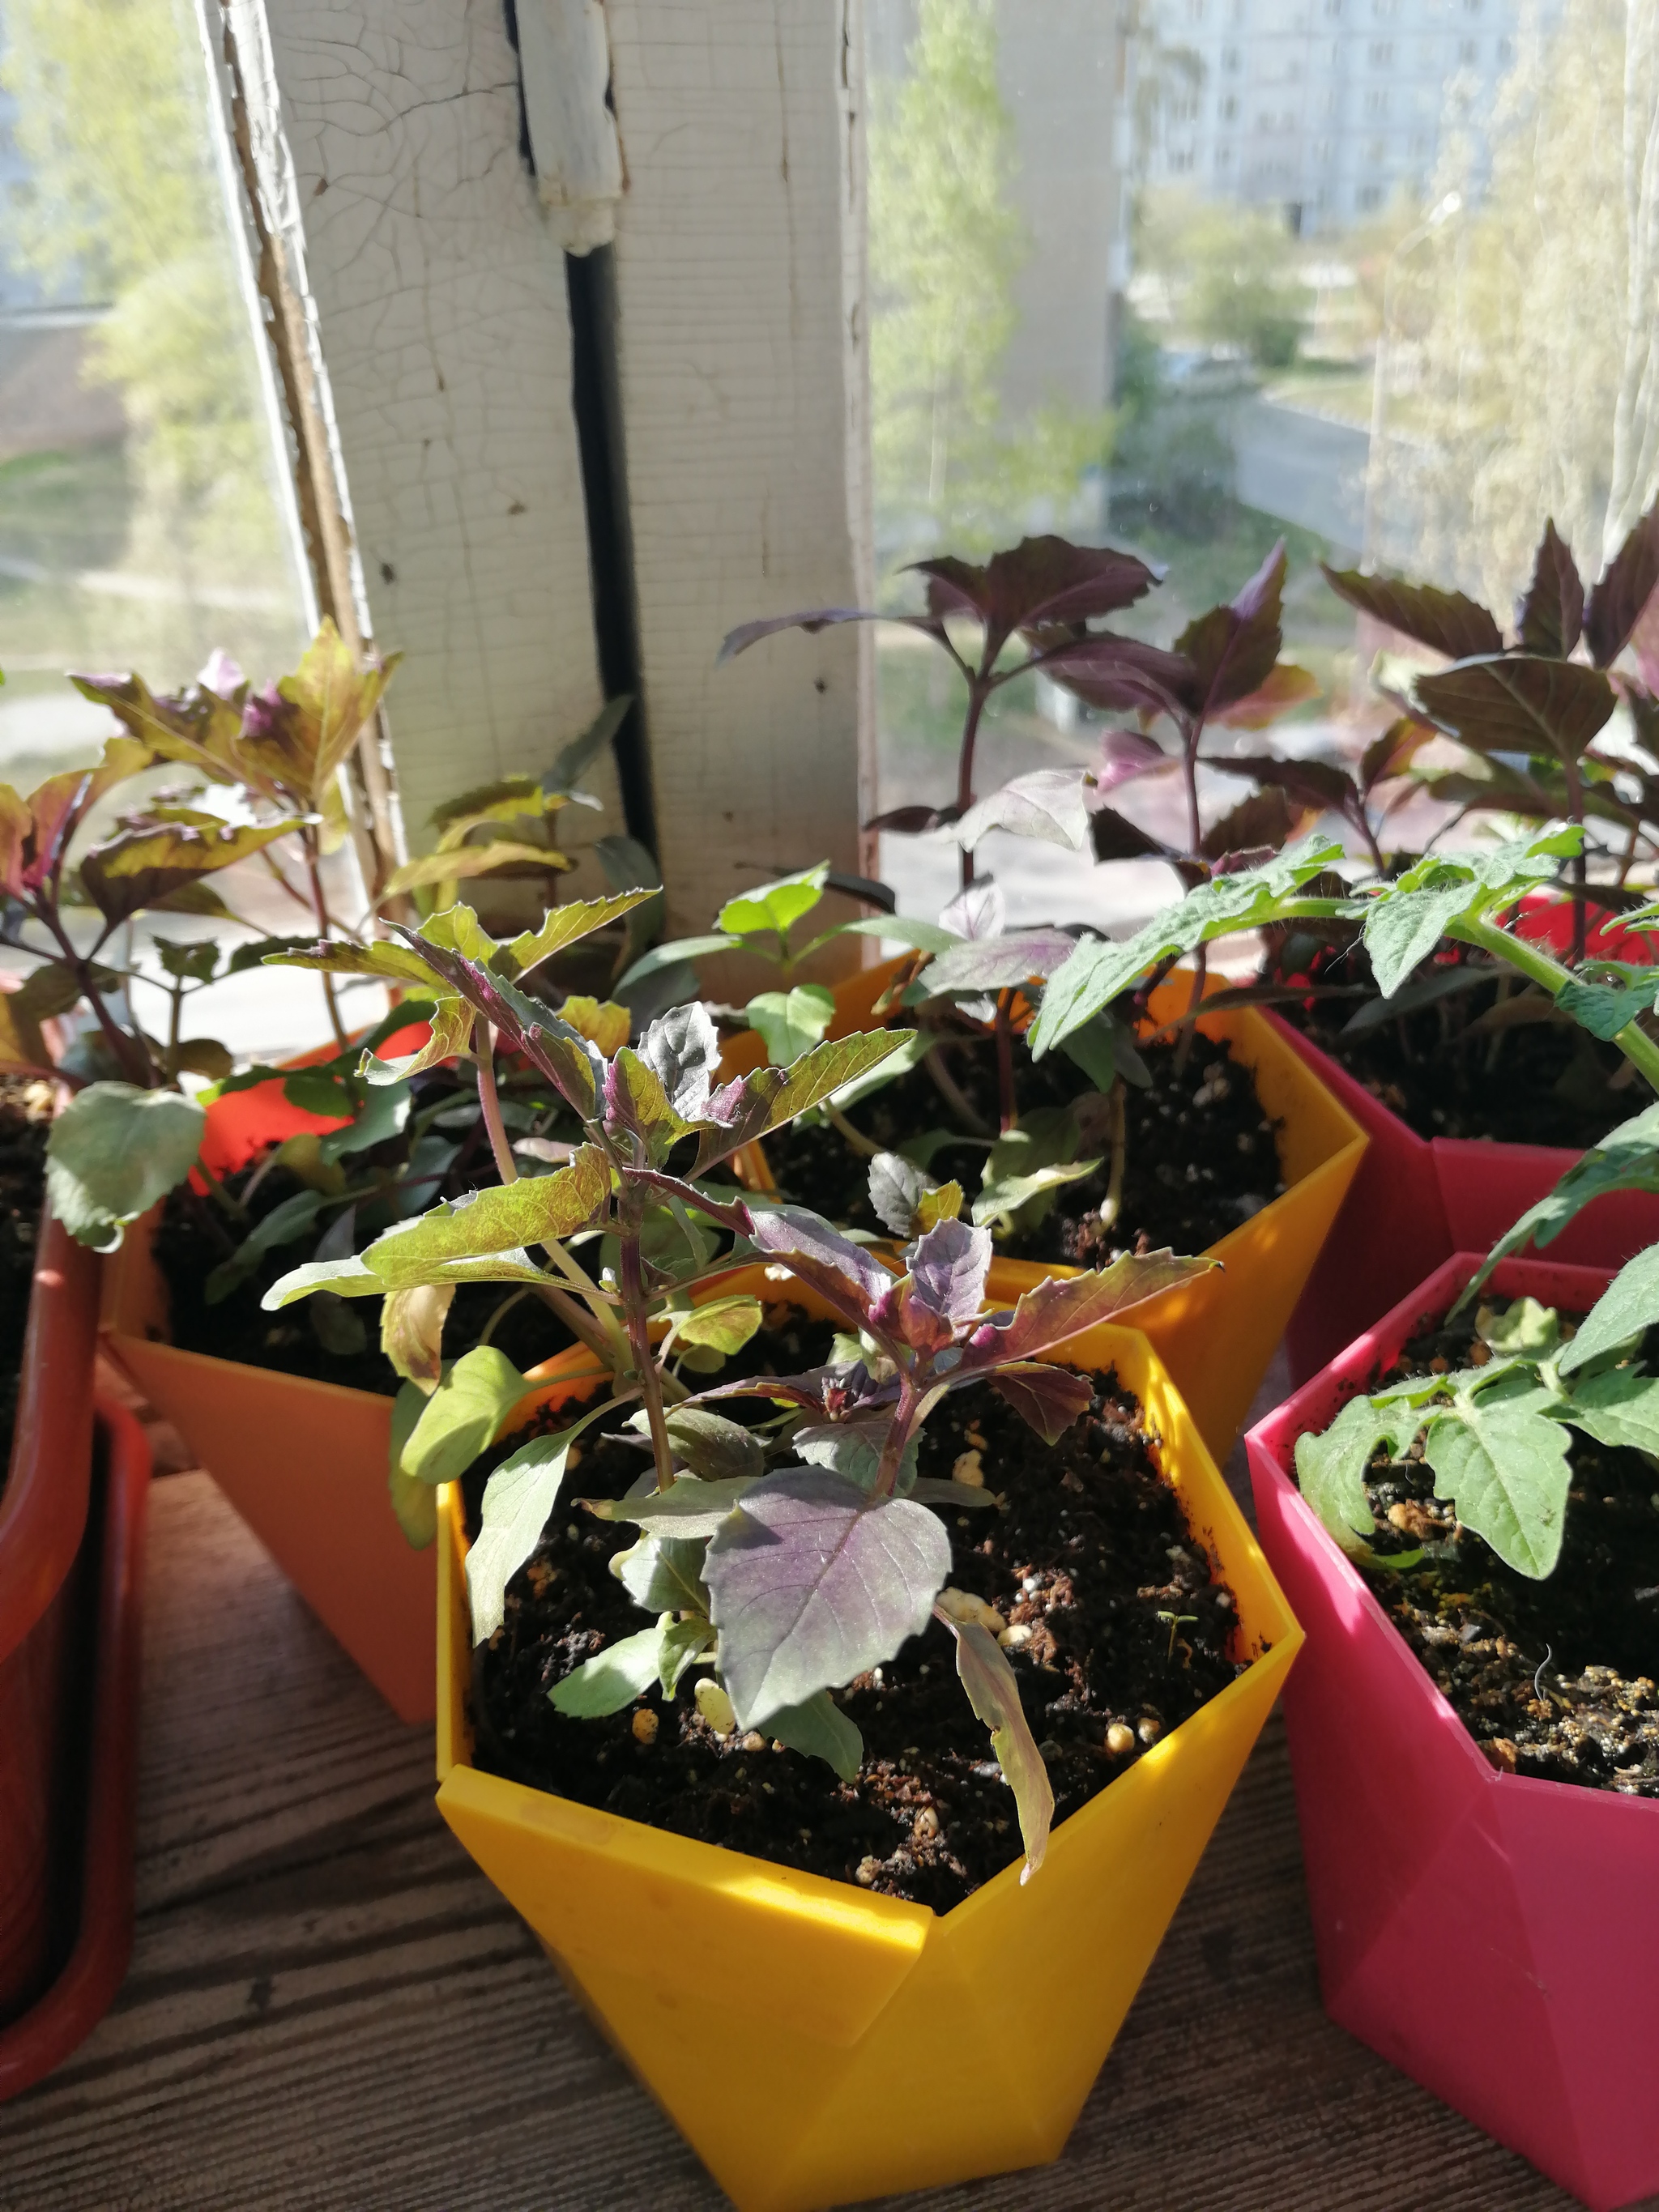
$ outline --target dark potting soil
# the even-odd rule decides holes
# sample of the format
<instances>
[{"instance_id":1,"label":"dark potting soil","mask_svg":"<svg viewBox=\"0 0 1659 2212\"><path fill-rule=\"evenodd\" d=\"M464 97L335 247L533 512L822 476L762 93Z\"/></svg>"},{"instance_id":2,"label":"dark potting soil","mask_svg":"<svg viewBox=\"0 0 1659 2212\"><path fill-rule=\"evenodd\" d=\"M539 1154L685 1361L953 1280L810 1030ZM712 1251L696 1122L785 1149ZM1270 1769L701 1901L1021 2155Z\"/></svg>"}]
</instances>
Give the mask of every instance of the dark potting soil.
<instances>
[{"instance_id":1,"label":"dark potting soil","mask_svg":"<svg viewBox=\"0 0 1659 2212\"><path fill-rule=\"evenodd\" d=\"M578 1496L619 1496L641 1473L642 1453L596 1432L538 1549L508 1586L505 1624L474 1661L476 1758L484 1770L667 1830L947 1911L1021 1854L1014 1804L957 1680L950 1632L935 1621L894 1659L833 1694L863 1734L866 1757L855 1782L843 1784L827 1765L769 1743L763 1732L719 1737L699 1714L686 1680L672 1702L653 1690L618 1713L597 1722L563 1717L548 1703L550 1687L606 1644L639 1631L643 1617L608 1567L637 1532L592 1518L573 1502ZM1010 1626L1009 1656L1064 1820L1236 1678L1234 1603L1159 1474L1135 1403L1108 1373L1096 1375L1092 1408L1051 1449L988 1389L950 1399L923 1433L921 1473L948 1476L960 1455L975 1450L994 1508L949 1517L953 1585L986 1599ZM795 1370L825 1355L829 1332L792 1318L785 1307L748 1348L750 1372ZM488 1468L504 1455L500 1448L466 1478L472 1528Z\"/></svg>"},{"instance_id":2,"label":"dark potting soil","mask_svg":"<svg viewBox=\"0 0 1659 2212\"><path fill-rule=\"evenodd\" d=\"M1342 1033L1356 1002L1321 999L1280 1008L1288 1018L1422 1138L1478 1139L1583 1150L1600 1141L1612 1127L1641 1109L1647 1093L1615 1048L1598 1041L1566 1017L1529 1020L1486 1031L1475 1026L1498 1003L1500 984L1495 976L1349 1037ZM1354 980L1349 963L1331 968L1332 981ZM1462 948L1449 948L1443 965L1462 966ZM1540 996L1524 1002L1541 1009Z\"/></svg>"},{"instance_id":3,"label":"dark potting soil","mask_svg":"<svg viewBox=\"0 0 1659 2212\"><path fill-rule=\"evenodd\" d=\"M53 1109L52 1086L39 1079L0 1077L0 1492L5 1487L21 1380L23 1350L44 1189L46 1146Z\"/></svg>"},{"instance_id":4,"label":"dark potting soil","mask_svg":"<svg viewBox=\"0 0 1659 2212\"><path fill-rule=\"evenodd\" d=\"M1284 1190L1274 1126L1261 1111L1249 1067L1233 1059L1229 1043L1200 1037L1180 1070L1173 1042L1141 1048L1152 1085L1126 1089L1126 1170L1119 1217L1109 1231L1102 1228L1098 1210L1108 1191L1109 1151L1097 1175L1059 1188L1052 1211L1036 1229L997 1240L1000 1256L1054 1264L1101 1266L1125 1249L1202 1253ZM833 1127L795 1126L765 1140L773 1176L787 1195L848 1225L885 1235L868 1200L868 1164ZM908 1071L855 1108L848 1117L872 1142L891 1152L930 1130L960 1126L925 1066ZM1062 1053L1034 1062L1020 1050L1016 1075L1020 1110L1067 1107L1089 1089L1087 1079ZM952 1076L986 1131L995 1129L998 1114L994 1049L975 1043L950 1052ZM969 1207L981 1182L988 1145L983 1140L941 1146L928 1166L937 1181L959 1180Z\"/></svg>"},{"instance_id":5,"label":"dark potting soil","mask_svg":"<svg viewBox=\"0 0 1659 2212\"><path fill-rule=\"evenodd\" d=\"M272 1313L262 1310L260 1297L281 1276L313 1255L304 1241L270 1251L240 1285L216 1304L206 1300L206 1280L230 1249L207 1200L182 1188L166 1200L152 1249L169 1294L170 1340L179 1348L293 1376L394 1396L401 1379L379 1348L380 1303L317 1294ZM457 1358L477 1344L492 1316L505 1307L489 1339L523 1370L568 1347L574 1340L558 1317L538 1297L515 1296L507 1285L459 1285L442 1334L444 1357ZM270 1170L254 1190L248 1209L257 1221L305 1187L286 1167ZM258 1161L224 1180L232 1194L240 1199L257 1170Z\"/></svg>"},{"instance_id":6,"label":"dark potting soil","mask_svg":"<svg viewBox=\"0 0 1659 2212\"><path fill-rule=\"evenodd\" d=\"M1369 1566L1361 1571L1416 1656L1495 1766L1523 1775L1659 1799L1659 1474L1639 1451L1607 1447L1570 1430L1572 1480L1560 1559L1553 1575L1539 1582L1514 1571L1434 1498L1432 1475L1419 1456L1389 1464L1381 1455L1366 1474L1367 1491L1386 1529L1376 1548L1436 1546L1419 1567L1399 1572ZM1474 1329L1464 1322L1419 1338L1382 1382L1471 1364Z\"/></svg>"}]
</instances>

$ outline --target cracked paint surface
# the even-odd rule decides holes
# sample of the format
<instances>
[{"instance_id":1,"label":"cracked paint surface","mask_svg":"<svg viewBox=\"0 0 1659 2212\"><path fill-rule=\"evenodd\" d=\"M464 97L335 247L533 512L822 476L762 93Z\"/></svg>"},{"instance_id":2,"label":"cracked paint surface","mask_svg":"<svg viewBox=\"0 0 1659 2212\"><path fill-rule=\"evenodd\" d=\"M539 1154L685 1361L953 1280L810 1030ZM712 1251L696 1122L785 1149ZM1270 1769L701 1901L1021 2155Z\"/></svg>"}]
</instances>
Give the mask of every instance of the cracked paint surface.
<instances>
[{"instance_id":1,"label":"cracked paint surface","mask_svg":"<svg viewBox=\"0 0 1659 2212\"><path fill-rule=\"evenodd\" d=\"M607 0L614 95L629 178L616 232L621 363L645 696L673 927L703 929L720 902L759 875L830 857L841 867L856 866L860 641L851 629L782 637L716 671L720 639L739 621L852 599L855 582L848 483L848 344L843 304L843 109L841 9L818 0L723 0L714 9L676 0Z\"/></svg>"},{"instance_id":2,"label":"cracked paint surface","mask_svg":"<svg viewBox=\"0 0 1659 2212\"><path fill-rule=\"evenodd\" d=\"M389 705L404 813L411 848L425 847L430 809L465 787L506 773L540 769L599 706L580 473L570 404L570 346L562 258L520 155L519 78L499 0L284 0L267 15L310 279L377 641L405 655ZM602 817L567 811L560 831L587 838L623 827L610 763L589 779L607 807Z\"/></svg>"}]
</instances>

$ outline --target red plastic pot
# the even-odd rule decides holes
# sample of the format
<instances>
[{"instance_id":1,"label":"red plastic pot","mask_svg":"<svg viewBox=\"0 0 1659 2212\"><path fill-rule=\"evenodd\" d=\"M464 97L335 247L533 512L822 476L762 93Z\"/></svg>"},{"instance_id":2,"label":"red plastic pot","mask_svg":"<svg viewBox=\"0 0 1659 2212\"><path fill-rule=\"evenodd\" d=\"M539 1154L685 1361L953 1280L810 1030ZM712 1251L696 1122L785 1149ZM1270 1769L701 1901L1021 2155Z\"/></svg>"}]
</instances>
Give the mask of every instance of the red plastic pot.
<instances>
[{"instance_id":1,"label":"red plastic pot","mask_svg":"<svg viewBox=\"0 0 1659 2212\"><path fill-rule=\"evenodd\" d=\"M90 1493L99 1274L97 1256L77 1244L48 1213L43 1215L24 1348L17 1419L8 1479L0 1497L0 2023L13 2018L38 1996L52 1972L68 1908L59 1873L65 1858L75 1628Z\"/></svg>"},{"instance_id":2,"label":"red plastic pot","mask_svg":"<svg viewBox=\"0 0 1659 2212\"><path fill-rule=\"evenodd\" d=\"M90 1696L76 1705L75 1801L83 1810L77 1834L66 1838L58 1866L80 1869L78 1911L68 1958L43 1995L9 2027L0 2027L0 2101L33 2086L70 2055L109 2008L125 1977L132 1944L143 1545L150 1472L149 1451L140 1425L127 1411L101 1399L98 1405L99 1453L85 1547L97 1586L86 1588L77 1619L91 1663Z\"/></svg>"},{"instance_id":3,"label":"red plastic pot","mask_svg":"<svg viewBox=\"0 0 1659 2212\"><path fill-rule=\"evenodd\" d=\"M1572 1150L1468 1139L1424 1139L1291 1024L1271 1012L1265 1017L1366 1132L1370 1144L1286 1330L1285 1346L1293 1383L1307 1381L1455 1252L1488 1249L1528 1208L1545 1196L1581 1154ZM1615 1269L1659 1237L1659 1194L1616 1194L1595 1201L1546 1249L1551 1261ZM1626 959L1652 960L1654 933L1623 930L1615 921L1600 924L1590 933L1591 949ZM1521 923L1523 933L1562 951L1571 930L1568 908L1542 902L1531 903ZM1644 1088L1632 1093L1632 1115L1648 1102Z\"/></svg>"},{"instance_id":4,"label":"red plastic pot","mask_svg":"<svg viewBox=\"0 0 1659 2212\"><path fill-rule=\"evenodd\" d=\"M1659 1802L1501 1772L1492 1766L1345 1555L1304 1504L1292 1474L1296 1437L1323 1428L1423 1325L1445 1313L1480 1261L1458 1253L1246 1437L1261 1544L1306 1634L1306 1653L1283 1693L1323 2001L1336 2022L1599 2212L1659 2191ZM1605 1289L1608 1272L1517 1258L1496 1271L1496 1291L1584 1309Z\"/></svg>"}]
</instances>

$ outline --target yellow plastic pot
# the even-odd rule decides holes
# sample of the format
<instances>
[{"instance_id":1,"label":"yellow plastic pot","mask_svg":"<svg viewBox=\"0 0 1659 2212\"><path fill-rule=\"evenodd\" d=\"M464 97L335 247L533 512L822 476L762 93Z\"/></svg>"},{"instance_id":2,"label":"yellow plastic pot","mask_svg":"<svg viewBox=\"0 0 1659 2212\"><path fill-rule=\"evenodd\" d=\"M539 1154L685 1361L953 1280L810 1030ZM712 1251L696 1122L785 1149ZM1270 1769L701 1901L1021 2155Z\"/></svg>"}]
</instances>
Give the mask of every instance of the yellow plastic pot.
<instances>
[{"instance_id":1,"label":"yellow plastic pot","mask_svg":"<svg viewBox=\"0 0 1659 2212\"><path fill-rule=\"evenodd\" d=\"M1143 1335L1103 1326L1066 1347L1069 1364L1115 1367L1162 1441L1163 1468L1239 1603L1238 1650L1249 1669L1054 1833L1042 1869L1023 1888L1016 1863L946 1915L650 1827L477 1771L467 1713L471 1657L459 1493L441 1492L439 1576L438 1807L456 1835L537 1934L572 1989L743 2212L798 2212L1018 2168L1058 2157L1289 1668L1302 1635L1177 1392ZM592 1363L580 1352L525 1407L591 1392ZM778 1295L757 1267L721 1283ZM799 1285L790 1300L822 1311Z\"/></svg>"},{"instance_id":2,"label":"yellow plastic pot","mask_svg":"<svg viewBox=\"0 0 1659 2212\"><path fill-rule=\"evenodd\" d=\"M1246 1008L1204 1016L1198 1025L1201 1036L1230 1042L1234 1059L1251 1070L1264 1113L1274 1122L1285 1192L1209 1250L1224 1270L1171 1291L1137 1312L1137 1324L1164 1362L1210 1451L1220 1461L1229 1454L1366 1149L1367 1134L1300 1056L1256 1010ZM862 972L836 988L837 1014L830 1035L845 1035L869 1024L873 1005L905 963L897 960ZM1001 1304L1045 1278L1077 1272L1059 1264L1001 1261L994 1263L989 1291ZM1152 1026L1176 1018L1188 1005L1191 979L1180 973L1158 988L1149 1002ZM732 1042L722 1063L731 1073L763 1062L764 1045L751 1033ZM772 1182L759 1146L750 1146L739 1162L752 1187L770 1188ZM1210 978L1211 993L1229 988L1225 978Z\"/></svg>"}]
</instances>

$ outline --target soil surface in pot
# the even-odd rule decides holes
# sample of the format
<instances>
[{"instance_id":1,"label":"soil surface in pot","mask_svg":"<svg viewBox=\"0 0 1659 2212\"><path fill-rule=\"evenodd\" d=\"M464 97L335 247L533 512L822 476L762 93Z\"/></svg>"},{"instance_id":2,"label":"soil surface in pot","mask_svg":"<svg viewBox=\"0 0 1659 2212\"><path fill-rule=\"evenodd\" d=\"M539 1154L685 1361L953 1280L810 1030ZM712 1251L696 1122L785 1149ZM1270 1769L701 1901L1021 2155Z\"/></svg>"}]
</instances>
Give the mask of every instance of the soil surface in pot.
<instances>
[{"instance_id":1,"label":"soil surface in pot","mask_svg":"<svg viewBox=\"0 0 1659 2212\"><path fill-rule=\"evenodd\" d=\"M1551 1577L1538 1582L1514 1571L1433 1496L1432 1474L1418 1457L1391 1464L1381 1455L1366 1474L1366 1486L1384 1532L1375 1540L1377 1550L1433 1546L1419 1567L1400 1572L1363 1567L1366 1580L1413 1650L1495 1766L1540 1778L1659 1799L1659 1475L1639 1451L1607 1447L1571 1429L1571 1483L1560 1560ZM1476 1340L1471 1325L1462 1321L1419 1337L1380 1383L1468 1364Z\"/></svg>"},{"instance_id":2,"label":"soil surface in pot","mask_svg":"<svg viewBox=\"0 0 1659 2212\"><path fill-rule=\"evenodd\" d=\"M1249 1067L1233 1058L1229 1043L1200 1036L1182 1069L1173 1042L1141 1048L1152 1085L1126 1087L1126 1168L1119 1216L1110 1231L1098 1218L1109 1180L1109 1146L1091 1139L1085 1157L1103 1154L1097 1174L1059 1188L1046 1219L997 1239L998 1256L1054 1264L1103 1266L1121 1251L1202 1253L1271 1201L1285 1189L1273 1123L1262 1113ZM868 1164L832 1126L803 1127L798 1124L765 1140L773 1177L787 1195L845 1224L885 1236L868 1197ZM957 1127L945 1097L925 1067L908 1071L854 1109L848 1118L879 1149L895 1151L928 1131ZM1021 1047L1015 1061L1021 1114L1066 1109L1090 1091L1088 1079L1060 1052L1034 1063ZM998 1125L994 1052L988 1043L950 1051L950 1066L964 1098L988 1132ZM970 1207L982 1181L988 1145L986 1140L943 1145L930 1158L929 1171L938 1181L959 1180Z\"/></svg>"},{"instance_id":3,"label":"soil surface in pot","mask_svg":"<svg viewBox=\"0 0 1659 2212\"><path fill-rule=\"evenodd\" d=\"M844 1784L824 1763L773 1746L762 1733L719 1737L697 1712L688 1677L672 1702L653 1691L598 1722L563 1717L548 1703L549 1689L605 1645L639 1631L645 1619L608 1567L636 1532L592 1518L574 1503L559 1505L536 1553L508 1587L505 1625L474 1660L476 1759L480 1768L678 1833L947 1911L1021 1854L1012 1802L957 1677L951 1636L936 1621L890 1662L835 1695L864 1735L866 1759L855 1782ZM1057 1820L1075 1811L1244 1670L1233 1658L1235 1605L1159 1473L1136 1406L1109 1373L1096 1375L1093 1407L1049 1448L988 1388L949 1399L922 1435L921 1474L948 1476L962 1454L975 1450L994 1506L948 1517L954 1585L986 1599L1011 1626L1009 1656L1054 1790ZM830 1331L780 1308L726 1372L794 1372L828 1356ZM621 1495L641 1473L642 1453L599 1433L584 1439L569 1497ZM486 1473L532 1431L482 1460L465 1480L470 1528L474 1534Z\"/></svg>"},{"instance_id":4,"label":"soil surface in pot","mask_svg":"<svg viewBox=\"0 0 1659 2212\"><path fill-rule=\"evenodd\" d=\"M39 1079L0 1077L0 1490L3 1489L9 1462L44 1192L46 1146L53 1112L52 1086Z\"/></svg>"},{"instance_id":5,"label":"soil surface in pot","mask_svg":"<svg viewBox=\"0 0 1659 2212\"><path fill-rule=\"evenodd\" d=\"M1535 993L1523 1000L1514 987L1492 976L1352 1036L1343 1034L1356 1002L1338 999L1288 1005L1279 1011L1422 1138L1474 1139L1584 1150L1649 1102L1645 1085L1635 1080L1620 1053L1565 1018L1527 1020L1494 1030L1479 1026L1495 1014L1500 1000L1541 1011L1546 1002ZM1363 952L1320 969L1323 981L1348 981ZM1464 948L1447 946L1443 966L1461 971ZM1625 1082L1612 1087L1623 1069Z\"/></svg>"},{"instance_id":6,"label":"soil surface in pot","mask_svg":"<svg viewBox=\"0 0 1659 2212\"><path fill-rule=\"evenodd\" d=\"M304 1378L395 1396L402 1380L379 1347L380 1303L319 1293L272 1313L262 1310L260 1297L281 1276L311 1256L314 1238L266 1252L237 1288L215 1304L207 1300L207 1280L232 1249L207 1199L182 1188L167 1199L153 1240L153 1255L168 1290L171 1341L179 1348ZM538 1297L518 1297L505 1285L459 1285L444 1327L444 1357L457 1358L479 1342L494 1316L500 1315L488 1339L523 1370L568 1348L574 1339L561 1320ZM279 1166L264 1174L247 1203L256 1222L305 1187L287 1168ZM240 1199L258 1169L257 1161L224 1180L231 1194Z\"/></svg>"}]
</instances>

